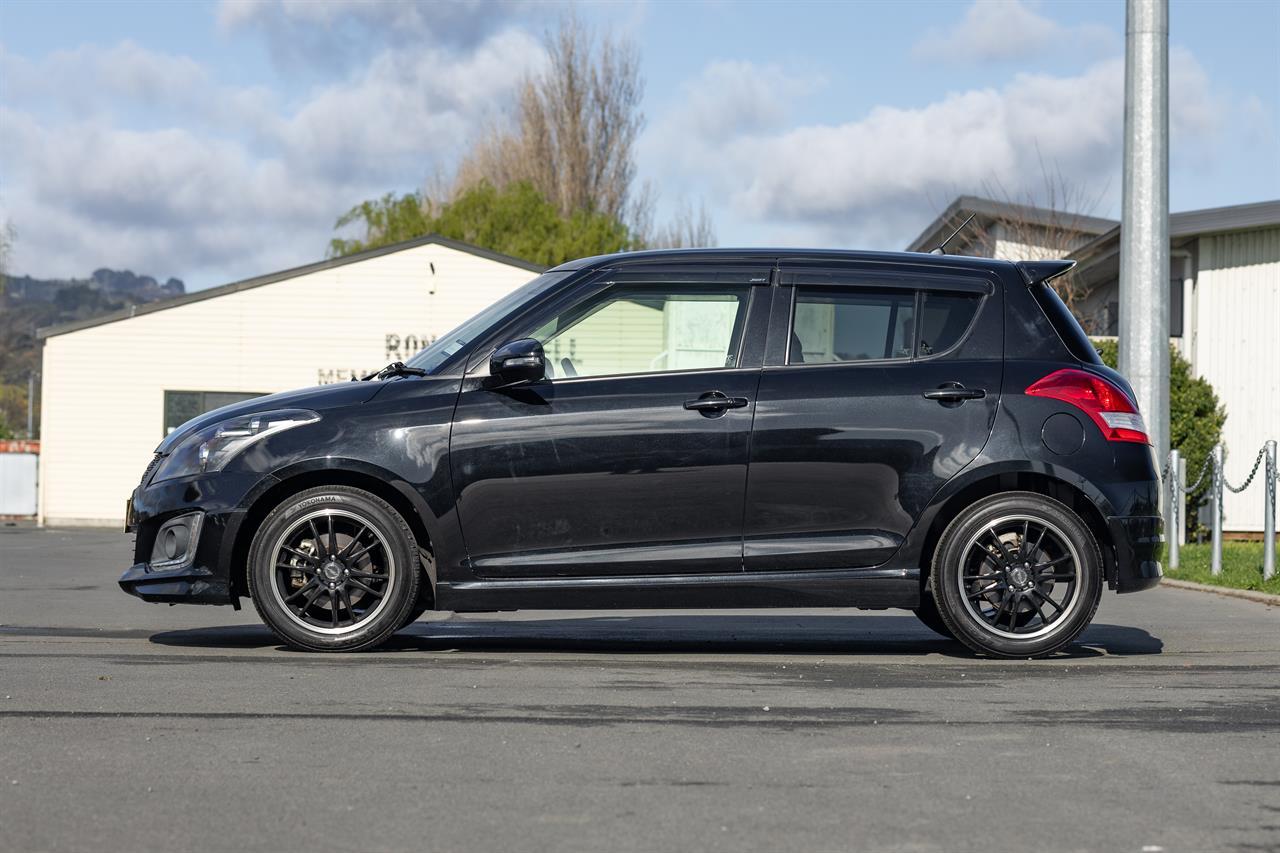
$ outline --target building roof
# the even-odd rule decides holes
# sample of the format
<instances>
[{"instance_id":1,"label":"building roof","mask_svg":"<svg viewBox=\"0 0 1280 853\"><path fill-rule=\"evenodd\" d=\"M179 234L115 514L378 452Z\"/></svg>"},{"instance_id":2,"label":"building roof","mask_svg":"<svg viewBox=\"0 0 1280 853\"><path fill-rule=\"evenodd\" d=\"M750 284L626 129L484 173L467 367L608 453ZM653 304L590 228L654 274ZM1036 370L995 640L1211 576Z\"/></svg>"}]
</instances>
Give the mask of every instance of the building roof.
<instances>
[{"instance_id":1,"label":"building roof","mask_svg":"<svg viewBox=\"0 0 1280 853\"><path fill-rule=\"evenodd\" d=\"M958 197L921 232L907 247L907 251L920 252L928 251L941 243L970 213L989 220L1014 220L1051 227L1059 227L1063 219L1063 212L1034 206L991 200L975 196L963 195ZM1116 220L1070 213L1072 224L1079 230L1087 234L1101 234L1117 226Z\"/></svg>"},{"instance_id":2,"label":"building roof","mask_svg":"<svg viewBox=\"0 0 1280 853\"><path fill-rule=\"evenodd\" d=\"M1280 226L1280 199L1261 202L1173 213L1169 217L1169 239L1177 239L1229 231L1237 231ZM1072 252L1068 256L1085 264L1096 256L1118 251L1113 244L1118 244L1121 224L1117 223L1113 227Z\"/></svg>"},{"instance_id":3,"label":"building roof","mask_svg":"<svg viewBox=\"0 0 1280 853\"><path fill-rule=\"evenodd\" d=\"M546 267L524 260L435 234L387 245L344 256L284 270L198 291L182 296L134 306L88 319L45 327L37 329L37 338L42 339L218 297L282 281L311 273L322 271L421 246L435 244L535 273L545 272Z\"/></svg>"}]
</instances>

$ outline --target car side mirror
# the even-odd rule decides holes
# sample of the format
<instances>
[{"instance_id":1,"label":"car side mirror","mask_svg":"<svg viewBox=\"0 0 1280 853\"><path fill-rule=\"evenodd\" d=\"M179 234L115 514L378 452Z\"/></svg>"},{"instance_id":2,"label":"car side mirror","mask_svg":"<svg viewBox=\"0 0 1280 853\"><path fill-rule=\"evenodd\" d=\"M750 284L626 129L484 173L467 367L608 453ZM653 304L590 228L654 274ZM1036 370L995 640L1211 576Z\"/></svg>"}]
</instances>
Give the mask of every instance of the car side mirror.
<instances>
[{"instance_id":1,"label":"car side mirror","mask_svg":"<svg viewBox=\"0 0 1280 853\"><path fill-rule=\"evenodd\" d=\"M489 366L490 375L504 385L537 381L545 378L545 358L542 344L535 339L527 338L509 342L499 347L491 356Z\"/></svg>"}]
</instances>

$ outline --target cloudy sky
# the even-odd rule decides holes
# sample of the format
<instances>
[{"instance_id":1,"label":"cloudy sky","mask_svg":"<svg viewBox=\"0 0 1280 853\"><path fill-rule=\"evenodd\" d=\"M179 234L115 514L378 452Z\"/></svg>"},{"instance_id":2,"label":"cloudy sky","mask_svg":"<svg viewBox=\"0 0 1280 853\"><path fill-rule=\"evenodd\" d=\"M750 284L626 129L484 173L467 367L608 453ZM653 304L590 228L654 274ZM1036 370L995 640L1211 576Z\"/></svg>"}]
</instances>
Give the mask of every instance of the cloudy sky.
<instances>
[{"instance_id":1,"label":"cloudy sky","mask_svg":"<svg viewBox=\"0 0 1280 853\"><path fill-rule=\"evenodd\" d=\"M6 1L0 4L0 215L17 233L9 271L40 276L83 276L101 265L183 280L199 288L321 259L337 216L362 198L421 187L432 174L447 174L477 127L503 119L515 81L543 61L540 37L568 7L565 3L272 0L167 3ZM955 194L995 188L1016 197L1039 190L1044 163L1095 202L1094 215L1119 216L1125 7L1122 2L991 1L814 3L651 2L578 5L589 25L634 40L642 55L647 123L639 151L640 175L659 191L663 210L704 200L722 245L772 244L896 249L904 247ZM1269 0L1171 0L1171 194L1174 211L1280 198L1280 4Z\"/></svg>"}]
</instances>

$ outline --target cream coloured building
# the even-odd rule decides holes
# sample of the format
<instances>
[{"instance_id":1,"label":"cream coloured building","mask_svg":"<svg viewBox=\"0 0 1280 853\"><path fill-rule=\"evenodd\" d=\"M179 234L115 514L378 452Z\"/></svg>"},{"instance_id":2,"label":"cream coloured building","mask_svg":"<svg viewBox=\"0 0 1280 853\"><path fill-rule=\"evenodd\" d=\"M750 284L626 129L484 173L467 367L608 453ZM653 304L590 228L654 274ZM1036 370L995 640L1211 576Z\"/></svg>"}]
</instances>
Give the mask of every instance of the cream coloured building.
<instances>
[{"instance_id":1,"label":"cream coloured building","mask_svg":"<svg viewBox=\"0 0 1280 853\"><path fill-rule=\"evenodd\" d=\"M119 525L122 521L125 502L165 432L200 413L248 397L313 385L344 381L370 373L393 361L402 360L542 271L537 265L444 238L428 237L226 285L86 321L44 329L42 425L38 512L42 525Z\"/></svg>"}]
</instances>

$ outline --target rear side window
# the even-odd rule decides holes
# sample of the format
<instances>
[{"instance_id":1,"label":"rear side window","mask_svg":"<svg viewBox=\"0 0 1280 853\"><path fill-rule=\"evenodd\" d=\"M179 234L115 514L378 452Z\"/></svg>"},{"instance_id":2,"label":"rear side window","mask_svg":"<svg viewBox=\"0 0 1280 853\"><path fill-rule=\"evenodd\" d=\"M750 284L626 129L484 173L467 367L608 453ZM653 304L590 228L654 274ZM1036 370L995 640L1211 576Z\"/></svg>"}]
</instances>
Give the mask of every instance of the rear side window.
<instances>
[{"instance_id":1,"label":"rear side window","mask_svg":"<svg viewBox=\"0 0 1280 853\"><path fill-rule=\"evenodd\" d=\"M917 349L917 357L925 357L944 352L958 343L971 323L981 300L981 295L973 293L925 291L921 296L920 327Z\"/></svg>"},{"instance_id":2,"label":"rear side window","mask_svg":"<svg viewBox=\"0 0 1280 853\"><path fill-rule=\"evenodd\" d=\"M840 290L828 287L813 288L797 287L787 364L816 364L911 358L915 339L915 294L912 290L862 289Z\"/></svg>"},{"instance_id":3,"label":"rear side window","mask_svg":"<svg viewBox=\"0 0 1280 853\"><path fill-rule=\"evenodd\" d=\"M1073 356L1082 362L1102 365L1101 358L1089 339L1071 312L1052 287L1046 283L1029 288L1036 301L1065 345Z\"/></svg>"}]
</instances>

